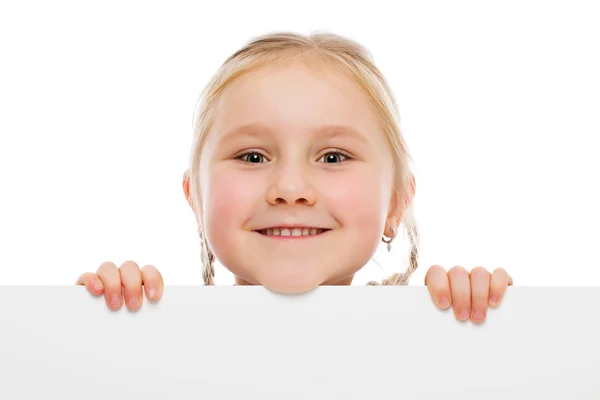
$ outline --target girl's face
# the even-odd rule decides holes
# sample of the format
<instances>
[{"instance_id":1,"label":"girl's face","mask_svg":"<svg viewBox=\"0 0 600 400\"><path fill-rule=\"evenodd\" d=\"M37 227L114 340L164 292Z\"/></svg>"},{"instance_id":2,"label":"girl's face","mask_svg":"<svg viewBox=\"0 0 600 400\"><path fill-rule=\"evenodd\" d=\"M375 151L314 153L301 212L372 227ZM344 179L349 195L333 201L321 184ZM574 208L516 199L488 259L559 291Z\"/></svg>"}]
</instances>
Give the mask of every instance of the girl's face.
<instances>
[{"instance_id":1,"label":"girl's face","mask_svg":"<svg viewBox=\"0 0 600 400\"><path fill-rule=\"evenodd\" d=\"M380 243L389 215L394 173L392 155L374 109L356 83L325 63L314 69L298 60L256 70L233 81L224 91L216 107L215 119L202 150L200 176L205 234L212 252L219 261L236 276L236 283L262 285L273 291L285 293L301 293L322 285L350 284L355 273L367 263Z\"/></svg>"}]
</instances>

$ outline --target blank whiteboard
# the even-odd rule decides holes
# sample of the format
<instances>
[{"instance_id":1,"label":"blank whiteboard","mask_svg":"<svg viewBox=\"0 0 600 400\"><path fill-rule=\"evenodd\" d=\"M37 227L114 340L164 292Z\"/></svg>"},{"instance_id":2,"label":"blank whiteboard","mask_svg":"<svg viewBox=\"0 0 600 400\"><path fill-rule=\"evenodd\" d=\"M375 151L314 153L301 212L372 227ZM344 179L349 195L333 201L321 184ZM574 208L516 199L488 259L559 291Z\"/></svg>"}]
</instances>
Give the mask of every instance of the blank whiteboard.
<instances>
[{"instance_id":1,"label":"blank whiteboard","mask_svg":"<svg viewBox=\"0 0 600 400\"><path fill-rule=\"evenodd\" d=\"M598 310L600 287L509 287L501 307L489 310L487 321L482 325L457 321L451 309L443 312L434 307L426 287L322 287L303 295L278 295L260 287L217 287L167 286L159 303L146 302L136 314L123 308L115 312L108 310L103 297L93 297L81 286L58 287L0 286L0 399L177 399L458 399L600 399L600 314Z\"/></svg>"}]
</instances>

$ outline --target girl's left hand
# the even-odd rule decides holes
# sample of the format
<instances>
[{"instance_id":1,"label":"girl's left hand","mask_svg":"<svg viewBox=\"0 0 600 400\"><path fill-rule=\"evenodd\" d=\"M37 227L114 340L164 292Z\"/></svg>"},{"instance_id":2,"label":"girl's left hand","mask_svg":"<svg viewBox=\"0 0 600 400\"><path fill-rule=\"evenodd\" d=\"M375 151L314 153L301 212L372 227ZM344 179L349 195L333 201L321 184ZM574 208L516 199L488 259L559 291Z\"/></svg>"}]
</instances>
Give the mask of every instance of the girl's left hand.
<instances>
[{"instance_id":1,"label":"girl's left hand","mask_svg":"<svg viewBox=\"0 0 600 400\"><path fill-rule=\"evenodd\" d=\"M462 267L454 267L447 272L440 265L434 265L428 271L425 278L425 284L428 288L434 302L440 309L446 309L453 305L455 317L463 322L469 319L476 323L483 323L487 315L488 306L495 307L499 305L505 293L507 286L513 285L513 281L510 275L502 268L498 268L491 273L482 267L476 267L470 273Z\"/></svg>"}]
</instances>

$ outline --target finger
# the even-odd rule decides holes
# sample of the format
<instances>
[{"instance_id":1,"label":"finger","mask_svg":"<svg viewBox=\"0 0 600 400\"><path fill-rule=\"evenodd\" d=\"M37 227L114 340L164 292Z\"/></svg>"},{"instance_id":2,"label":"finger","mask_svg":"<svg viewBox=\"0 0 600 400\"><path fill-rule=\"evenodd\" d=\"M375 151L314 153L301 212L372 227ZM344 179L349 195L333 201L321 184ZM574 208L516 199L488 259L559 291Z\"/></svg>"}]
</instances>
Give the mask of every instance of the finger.
<instances>
[{"instance_id":1,"label":"finger","mask_svg":"<svg viewBox=\"0 0 600 400\"><path fill-rule=\"evenodd\" d=\"M511 276L502 268L497 268L492 274L490 282L490 292L489 305L492 307L497 307L500 303L504 297L507 286L513 285L513 281Z\"/></svg>"},{"instance_id":2,"label":"finger","mask_svg":"<svg viewBox=\"0 0 600 400\"><path fill-rule=\"evenodd\" d=\"M154 301L159 300L162 294L164 288L164 284L162 276L156 267L150 265L146 265L141 270L144 289L146 295L150 300Z\"/></svg>"},{"instance_id":3,"label":"finger","mask_svg":"<svg viewBox=\"0 0 600 400\"><path fill-rule=\"evenodd\" d=\"M433 265L428 271L425 278L425 283L437 307L444 310L450 307L451 301L450 285L447 273L444 268L438 265Z\"/></svg>"},{"instance_id":4,"label":"finger","mask_svg":"<svg viewBox=\"0 0 600 400\"><path fill-rule=\"evenodd\" d=\"M76 282L76 285L80 285L85 286L90 293L96 296L102 295L104 288L101 280L96 274L88 272L80 275Z\"/></svg>"},{"instance_id":5,"label":"finger","mask_svg":"<svg viewBox=\"0 0 600 400\"><path fill-rule=\"evenodd\" d=\"M115 264L111 262L105 262L98 268L97 273L98 276L101 280L104 286L104 293L106 302L109 308L116 310L120 308L122 304L122 287L120 274Z\"/></svg>"},{"instance_id":6,"label":"finger","mask_svg":"<svg viewBox=\"0 0 600 400\"><path fill-rule=\"evenodd\" d=\"M483 323L487 316L490 281L491 274L484 267L476 267L470 272L471 290L471 297L472 311L471 318L474 323Z\"/></svg>"},{"instance_id":7,"label":"finger","mask_svg":"<svg viewBox=\"0 0 600 400\"><path fill-rule=\"evenodd\" d=\"M124 288L125 303L128 309L132 311L136 311L141 307L143 299L142 298L142 275L138 265L132 261L125 261L119 268L121 276L121 281Z\"/></svg>"},{"instance_id":8,"label":"finger","mask_svg":"<svg viewBox=\"0 0 600 400\"><path fill-rule=\"evenodd\" d=\"M469 319L471 307L471 290L470 279L468 271L462 267L456 266L451 269L448 273L453 306L456 317L460 320L465 321Z\"/></svg>"}]
</instances>

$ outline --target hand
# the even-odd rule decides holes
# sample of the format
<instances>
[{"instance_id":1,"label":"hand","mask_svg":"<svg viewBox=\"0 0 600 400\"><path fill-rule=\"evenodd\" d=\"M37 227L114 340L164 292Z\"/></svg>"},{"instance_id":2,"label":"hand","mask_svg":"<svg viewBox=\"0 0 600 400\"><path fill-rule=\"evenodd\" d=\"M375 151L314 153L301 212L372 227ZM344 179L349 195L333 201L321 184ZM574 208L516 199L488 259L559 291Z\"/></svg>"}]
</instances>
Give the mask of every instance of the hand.
<instances>
[{"instance_id":1,"label":"hand","mask_svg":"<svg viewBox=\"0 0 600 400\"><path fill-rule=\"evenodd\" d=\"M488 306L497 307L503 299L507 286L514 285L511 277L504 269L500 268L491 273L482 267L476 267L470 273L462 267L454 267L447 272L439 265L434 265L428 271L425 278L425 284L428 288L434 302L440 309L447 309L452 305L457 319L464 321L470 319L476 323L483 323L487 315Z\"/></svg>"},{"instance_id":2,"label":"hand","mask_svg":"<svg viewBox=\"0 0 600 400\"><path fill-rule=\"evenodd\" d=\"M154 266L148 265L140 269L136 263L132 261L126 261L118 269L114 263L108 262L104 262L98 269L96 273L84 273L77 280L76 285L84 285L91 294L98 296L104 293L105 300L109 308L115 310L120 309L124 295L127 308L132 311L137 311L141 306L143 301L142 288L143 285L147 298L152 301L156 301L160 299L164 288L164 284L161 274Z\"/></svg>"}]
</instances>

